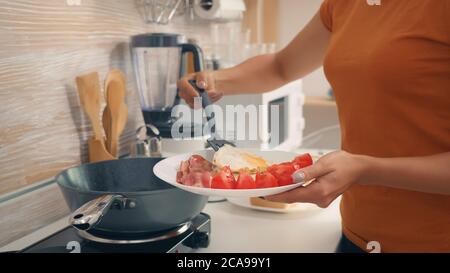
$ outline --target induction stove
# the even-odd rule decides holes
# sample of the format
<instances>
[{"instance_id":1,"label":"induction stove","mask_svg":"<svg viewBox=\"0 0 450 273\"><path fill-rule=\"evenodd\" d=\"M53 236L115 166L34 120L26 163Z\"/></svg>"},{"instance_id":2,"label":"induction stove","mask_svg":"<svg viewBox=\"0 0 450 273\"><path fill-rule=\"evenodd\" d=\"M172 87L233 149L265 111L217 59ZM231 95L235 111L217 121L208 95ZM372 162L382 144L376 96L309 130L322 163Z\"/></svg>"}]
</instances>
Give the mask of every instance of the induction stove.
<instances>
[{"instance_id":1,"label":"induction stove","mask_svg":"<svg viewBox=\"0 0 450 273\"><path fill-rule=\"evenodd\" d=\"M71 226L65 228L20 251L22 253L191 253L200 248L206 248L209 246L211 230L211 221L209 215L202 213L190 221L190 222L170 230L158 233L144 234L140 234L138 238L134 235L127 235L103 236L100 234L81 232Z\"/></svg>"}]
</instances>

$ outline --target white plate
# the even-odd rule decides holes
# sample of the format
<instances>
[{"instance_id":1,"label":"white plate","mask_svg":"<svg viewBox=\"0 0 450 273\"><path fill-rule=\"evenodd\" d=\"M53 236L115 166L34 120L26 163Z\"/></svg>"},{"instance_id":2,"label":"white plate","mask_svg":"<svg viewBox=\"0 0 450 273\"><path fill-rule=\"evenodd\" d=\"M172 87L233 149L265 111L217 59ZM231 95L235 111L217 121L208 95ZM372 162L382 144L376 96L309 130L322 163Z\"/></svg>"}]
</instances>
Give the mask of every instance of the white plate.
<instances>
[{"instance_id":1,"label":"white plate","mask_svg":"<svg viewBox=\"0 0 450 273\"><path fill-rule=\"evenodd\" d=\"M205 150L198 152L174 156L161 161L155 165L153 170L155 175L162 180L174 186L187 191L201 195L223 197L263 197L277 194L294 189L302 185L303 184L295 184L281 187L243 190L232 190L216 189L188 186L177 183L176 179L176 175L180 167L181 161L186 161L193 155L198 155L202 156L207 160L212 161L214 154L214 150ZM290 161L296 157L296 153L280 151L263 151L249 150L249 151L266 159L270 163L278 163Z\"/></svg>"},{"instance_id":2,"label":"white plate","mask_svg":"<svg viewBox=\"0 0 450 273\"><path fill-rule=\"evenodd\" d=\"M253 209L262 211L266 211L280 213L287 213L302 212L320 209L316 205L307 203L297 203L293 204L287 208L285 209L272 208L268 207L256 206L252 205L250 201L250 198L227 198L228 202L230 202L230 203L241 207Z\"/></svg>"}]
</instances>

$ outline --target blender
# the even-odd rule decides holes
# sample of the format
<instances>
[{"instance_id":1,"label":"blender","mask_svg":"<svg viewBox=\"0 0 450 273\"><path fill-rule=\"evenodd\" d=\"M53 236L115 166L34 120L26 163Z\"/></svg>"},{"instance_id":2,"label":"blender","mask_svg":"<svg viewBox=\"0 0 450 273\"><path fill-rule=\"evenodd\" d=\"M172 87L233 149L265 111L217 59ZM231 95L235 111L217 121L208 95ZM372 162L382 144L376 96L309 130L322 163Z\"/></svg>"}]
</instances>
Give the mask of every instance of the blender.
<instances>
[{"instance_id":1,"label":"blender","mask_svg":"<svg viewBox=\"0 0 450 273\"><path fill-rule=\"evenodd\" d=\"M201 48L194 44L186 43L186 37L180 34L160 33L149 33L135 36L131 38L131 47L135 76L140 99L141 107L146 125L150 125L157 128L157 132L162 143L162 150L163 156L169 156L173 154L188 152L204 149L205 145L205 140L209 137L195 135L194 132L202 132L201 128L204 124L192 122L189 118L182 127L182 130L190 130L190 138L177 139L172 136L172 128L177 121L180 122L177 118L172 116L172 109L181 103L177 87L177 81L186 74L188 63L187 53L191 53L193 57L193 67L195 72L203 71L203 56ZM155 130L151 130L153 136Z\"/></svg>"}]
</instances>

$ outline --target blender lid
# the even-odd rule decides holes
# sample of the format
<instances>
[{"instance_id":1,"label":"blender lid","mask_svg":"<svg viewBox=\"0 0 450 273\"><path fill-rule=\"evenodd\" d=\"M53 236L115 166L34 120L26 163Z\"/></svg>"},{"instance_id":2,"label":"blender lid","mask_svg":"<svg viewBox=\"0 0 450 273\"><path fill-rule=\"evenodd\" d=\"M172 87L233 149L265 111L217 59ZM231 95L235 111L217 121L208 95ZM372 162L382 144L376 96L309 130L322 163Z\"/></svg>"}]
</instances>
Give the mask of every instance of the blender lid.
<instances>
[{"instance_id":1,"label":"blender lid","mask_svg":"<svg viewBox=\"0 0 450 273\"><path fill-rule=\"evenodd\" d=\"M133 48L138 47L177 47L181 44L186 43L186 38L184 35L171 33L145 33L147 34L142 34L131 37L131 45Z\"/></svg>"}]
</instances>

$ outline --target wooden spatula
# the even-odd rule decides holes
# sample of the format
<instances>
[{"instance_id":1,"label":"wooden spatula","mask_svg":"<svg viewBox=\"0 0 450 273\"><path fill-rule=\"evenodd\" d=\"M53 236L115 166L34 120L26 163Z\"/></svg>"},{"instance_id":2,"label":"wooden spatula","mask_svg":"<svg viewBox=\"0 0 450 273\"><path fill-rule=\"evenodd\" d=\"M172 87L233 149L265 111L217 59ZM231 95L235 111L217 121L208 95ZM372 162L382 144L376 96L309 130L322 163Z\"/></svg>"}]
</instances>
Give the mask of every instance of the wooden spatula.
<instances>
[{"instance_id":1,"label":"wooden spatula","mask_svg":"<svg viewBox=\"0 0 450 273\"><path fill-rule=\"evenodd\" d=\"M95 162L115 159L106 149L99 118L100 104L100 83L98 73L94 72L76 78L76 81L81 103L91 122L94 133L94 137L89 140L89 162Z\"/></svg>"},{"instance_id":2,"label":"wooden spatula","mask_svg":"<svg viewBox=\"0 0 450 273\"><path fill-rule=\"evenodd\" d=\"M102 118L104 130L105 130L106 138L106 143L111 142L111 114L109 108L110 107L105 107ZM118 123L118 134L119 138L120 136L123 132L126 126L128 118L128 108L126 104L123 104L120 109L120 115ZM112 152L108 150L108 144L106 145L108 152ZM118 152L118 147L117 150Z\"/></svg>"},{"instance_id":3,"label":"wooden spatula","mask_svg":"<svg viewBox=\"0 0 450 273\"><path fill-rule=\"evenodd\" d=\"M94 132L94 138L99 140L103 139L103 137L100 123L98 121L98 116L100 109L100 83L98 73L94 72L89 74L83 75L76 78L76 81L81 103L91 122Z\"/></svg>"},{"instance_id":4,"label":"wooden spatula","mask_svg":"<svg viewBox=\"0 0 450 273\"><path fill-rule=\"evenodd\" d=\"M105 84L107 108L105 109L104 116L104 127L107 128L106 132L107 138L106 145L107 149L113 156L117 156L119 138L123 131L126 125L128 117L128 109L124 101L126 94L126 82L125 77L122 72L114 68L108 75Z\"/></svg>"}]
</instances>

